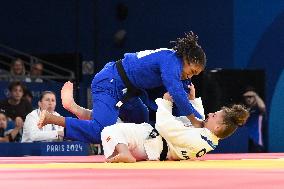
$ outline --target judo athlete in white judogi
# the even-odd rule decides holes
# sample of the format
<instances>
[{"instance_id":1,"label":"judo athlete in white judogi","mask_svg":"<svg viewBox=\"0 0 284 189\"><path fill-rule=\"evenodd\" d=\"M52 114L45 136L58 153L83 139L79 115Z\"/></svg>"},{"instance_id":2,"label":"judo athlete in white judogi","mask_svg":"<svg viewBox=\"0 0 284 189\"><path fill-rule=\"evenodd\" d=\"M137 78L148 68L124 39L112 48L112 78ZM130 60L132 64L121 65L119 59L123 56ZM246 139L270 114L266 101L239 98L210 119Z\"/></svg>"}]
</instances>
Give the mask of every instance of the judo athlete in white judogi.
<instances>
[{"instance_id":1,"label":"judo athlete in white judogi","mask_svg":"<svg viewBox=\"0 0 284 189\"><path fill-rule=\"evenodd\" d=\"M119 123L104 128L101 134L102 138L102 142L104 150L104 154L108 162L133 162L147 160L185 160L198 158L213 150L217 147L219 139L225 138L233 133L237 128L239 126L243 125L249 115L247 111L242 105L235 105L230 108L225 107L218 111L217 112L208 114L208 118L204 122L204 128L195 128L186 117L176 117L172 115L172 103L168 93L165 93L164 99L158 98L156 101L158 108L156 115L156 121L155 130L150 124L144 123L140 124L128 123ZM201 98L198 98L190 101L195 109L204 117L204 110L202 104Z\"/></svg>"}]
</instances>

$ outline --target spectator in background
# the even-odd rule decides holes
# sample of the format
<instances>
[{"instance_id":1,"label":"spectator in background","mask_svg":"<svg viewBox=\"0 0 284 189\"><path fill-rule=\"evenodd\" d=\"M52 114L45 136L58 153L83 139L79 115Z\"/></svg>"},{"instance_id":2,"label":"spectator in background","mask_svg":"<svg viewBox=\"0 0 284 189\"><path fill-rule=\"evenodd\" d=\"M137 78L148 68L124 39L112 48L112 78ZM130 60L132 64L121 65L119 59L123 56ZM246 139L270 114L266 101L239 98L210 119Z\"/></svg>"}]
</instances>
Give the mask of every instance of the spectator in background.
<instances>
[{"instance_id":1,"label":"spectator in background","mask_svg":"<svg viewBox=\"0 0 284 189\"><path fill-rule=\"evenodd\" d=\"M6 131L6 130L8 123L8 119L6 115L4 110L1 109L0 112L0 142L14 142L16 138L22 127L20 125L16 127L15 128L8 131Z\"/></svg>"},{"instance_id":2,"label":"spectator in background","mask_svg":"<svg viewBox=\"0 0 284 189\"><path fill-rule=\"evenodd\" d=\"M64 133L64 128L56 125L54 124L49 124L44 127L39 129L37 125L38 121L39 121L40 113L43 109L54 115L61 116L55 111L56 103L56 96L54 92L50 91L44 91L41 95L39 100L38 103L39 108L35 110L28 114L24 123L22 141L22 142L49 141L47 142L54 141L59 141L63 139Z\"/></svg>"},{"instance_id":3,"label":"spectator in background","mask_svg":"<svg viewBox=\"0 0 284 189\"><path fill-rule=\"evenodd\" d=\"M25 99L32 104L33 99L33 95L31 91L26 87L25 86L23 98Z\"/></svg>"},{"instance_id":4,"label":"spectator in background","mask_svg":"<svg viewBox=\"0 0 284 189\"><path fill-rule=\"evenodd\" d=\"M10 74L11 76L10 72L4 69L0 68L0 81L9 81L10 77L11 79Z\"/></svg>"},{"instance_id":5,"label":"spectator in background","mask_svg":"<svg viewBox=\"0 0 284 189\"><path fill-rule=\"evenodd\" d=\"M23 60L19 58L18 58L14 60L13 60L10 68L10 72L11 76L10 81L25 81L26 79L25 70L25 66Z\"/></svg>"},{"instance_id":6,"label":"spectator in background","mask_svg":"<svg viewBox=\"0 0 284 189\"><path fill-rule=\"evenodd\" d=\"M265 149L263 141L263 128L265 121L266 107L264 102L255 91L256 90L252 87L247 87L244 93L243 94L244 102L248 109L249 109L250 115L245 125L247 128L248 126L249 134L249 152L256 153L266 152L265 151Z\"/></svg>"},{"instance_id":7,"label":"spectator in background","mask_svg":"<svg viewBox=\"0 0 284 189\"><path fill-rule=\"evenodd\" d=\"M33 82L42 83L43 81L43 79L41 78L43 70L43 64L39 62L37 62L31 65L31 69L30 72L29 77L26 78L26 82Z\"/></svg>"},{"instance_id":8,"label":"spectator in background","mask_svg":"<svg viewBox=\"0 0 284 189\"><path fill-rule=\"evenodd\" d=\"M26 115L32 111L32 105L27 100L23 98L25 86L19 81L15 81L11 83L10 84L8 88L9 90L9 96L8 98L1 101L0 102L0 108L4 110L5 110L8 120L12 120L14 123L16 128L17 127L21 127L23 126Z\"/></svg>"}]
</instances>

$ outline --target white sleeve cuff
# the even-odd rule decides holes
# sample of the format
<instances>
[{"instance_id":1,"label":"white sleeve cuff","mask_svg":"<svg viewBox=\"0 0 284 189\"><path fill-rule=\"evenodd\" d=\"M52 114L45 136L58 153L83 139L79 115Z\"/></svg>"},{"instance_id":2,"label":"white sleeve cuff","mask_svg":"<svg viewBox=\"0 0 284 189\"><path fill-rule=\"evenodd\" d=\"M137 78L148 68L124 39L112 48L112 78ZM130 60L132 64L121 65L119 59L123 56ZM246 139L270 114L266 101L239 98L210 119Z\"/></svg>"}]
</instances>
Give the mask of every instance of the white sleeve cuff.
<instances>
[{"instance_id":1,"label":"white sleeve cuff","mask_svg":"<svg viewBox=\"0 0 284 189\"><path fill-rule=\"evenodd\" d=\"M195 98L194 100L190 100L190 102L198 113L201 115L203 120L205 119L204 111L204 107L203 106L201 97L197 97L199 98Z\"/></svg>"}]
</instances>

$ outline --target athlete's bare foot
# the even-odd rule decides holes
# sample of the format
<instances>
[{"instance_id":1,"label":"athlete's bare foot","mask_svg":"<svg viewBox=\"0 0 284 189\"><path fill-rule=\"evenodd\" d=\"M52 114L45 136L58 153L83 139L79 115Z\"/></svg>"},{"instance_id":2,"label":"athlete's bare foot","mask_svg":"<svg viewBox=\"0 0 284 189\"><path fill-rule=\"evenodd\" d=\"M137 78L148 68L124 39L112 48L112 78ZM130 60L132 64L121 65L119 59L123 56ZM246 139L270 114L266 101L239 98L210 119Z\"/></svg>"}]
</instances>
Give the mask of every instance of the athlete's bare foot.
<instances>
[{"instance_id":1,"label":"athlete's bare foot","mask_svg":"<svg viewBox=\"0 0 284 189\"><path fill-rule=\"evenodd\" d=\"M75 102L73 96L73 82L72 84L69 80L68 82L66 82L63 86L61 90L61 98L63 107L67 110L71 112L73 111L72 108L73 107L74 107Z\"/></svg>"},{"instance_id":2,"label":"athlete's bare foot","mask_svg":"<svg viewBox=\"0 0 284 189\"><path fill-rule=\"evenodd\" d=\"M126 163L132 163L136 162L136 159L129 153L122 153L115 155L115 156L105 160L107 161L105 162L112 163L117 163L121 162Z\"/></svg>"},{"instance_id":3,"label":"athlete's bare foot","mask_svg":"<svg viewBox=\"0 0 284 189\"><path fill-rule=\"evenodd\" d=\"M40 114L40 118L38 124L37 122L38 128L42 128L43 126L47 124L46 121L46 119L49 113L45 110L42 110Z\"/></svg>"}]
</instances>

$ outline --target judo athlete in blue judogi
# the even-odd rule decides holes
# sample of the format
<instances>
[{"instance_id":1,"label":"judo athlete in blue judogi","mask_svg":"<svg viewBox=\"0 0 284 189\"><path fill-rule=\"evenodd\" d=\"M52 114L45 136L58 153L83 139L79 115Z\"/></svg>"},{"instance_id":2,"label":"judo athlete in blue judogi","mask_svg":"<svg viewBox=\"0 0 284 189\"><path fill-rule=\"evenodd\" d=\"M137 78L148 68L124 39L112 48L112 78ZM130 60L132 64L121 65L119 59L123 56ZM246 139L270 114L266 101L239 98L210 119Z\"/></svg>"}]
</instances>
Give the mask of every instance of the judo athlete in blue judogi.
<instances>
[{"instance_id":1,"label":"judo athlete in blue judogi","mask_svg":"<svg viewBox=\"0 0 284 189\"><path fill-rule=\"evenodd\" d=\"M193 32L189 32L184 38L178 38L175 42L173 49L162 49L141 51L136 53L126 53L123 59L115 62L108 62L100 72L96 74L92 82L91 87L93 102L93 110L88 110L80 107L75 103L72 95L73 89L73 84L68 81L62 89L62 103L64 108L76 115L79 119L67 117L66 118L54 116L44 112L38 125L40 128L46 124L52 123L66 127L65 132L65 137L69 139L90 143L101 143L101 132L104 127L115 124L117 121L119 113L119 108L125 105L124 110L129 111L133 114L138 115L135 122L148 122L147 108L138 96L144 93L145 89L149 89L161 86L165 87L172 97L181 115L187 116L195 127L202 127L204 123L194 117L195 110L188 100L188 95L184 89L182 80L189 80L192 76L197 75L204 70L206 62L206 56L202 48L197 43L198 37Z\"/></svg>"}]
</instances>

